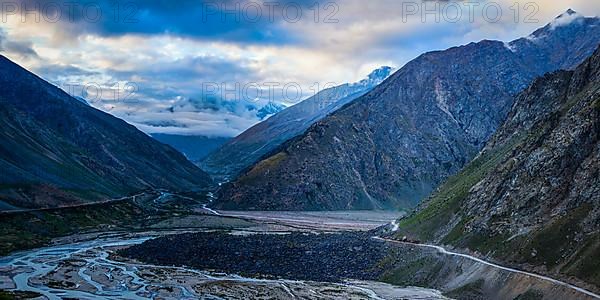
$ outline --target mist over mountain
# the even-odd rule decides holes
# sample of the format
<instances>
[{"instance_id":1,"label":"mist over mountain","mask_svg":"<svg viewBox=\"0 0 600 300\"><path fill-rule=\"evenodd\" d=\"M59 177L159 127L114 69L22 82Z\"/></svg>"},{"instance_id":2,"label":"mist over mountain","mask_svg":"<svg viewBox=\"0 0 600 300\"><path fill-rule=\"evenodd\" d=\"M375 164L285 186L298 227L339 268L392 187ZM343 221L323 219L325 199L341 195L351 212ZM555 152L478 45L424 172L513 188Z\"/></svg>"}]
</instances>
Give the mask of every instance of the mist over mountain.
<instances>
[{"instance_id":1,"label":"mist over mountain","mask_svg":"<svg viewBox=\"0 0 600 300\"><path fill-rule=\"evenodd\" d=\"M186 99L182 99L165 110L172 113L179 112L187 112L210 111L218 112L221 111L243 115L255 116L258 120L263 120L270 116L275 114L285 109L284 105L271 102L264 104L257 102L240 99L232 99L228 100L213 96L206 96L199 99L192 98Z\"/></svg>"},{"instance_id":2,"label":"mist over mountain","mask_svg":"<svg viewBox=\"0 0 600 300\"><path fill-rule=\"evenodd\" d=\"M455 174L479 152L506 117L514 102L514 97L536 77L561 68L568 69L574 68L594 51L600 41L600 19L583 17L570 10L528 37L508 43L487 40L445 50L427 53L410 62L370 92L311 126L305 133L280 147L245 171L240 177L223 188L216 207L230 209L273 210L403 209L415 206L449 176Z\"/></svg>"},{"instance_id":3,"label":"mist over mountain","mask_svg":"<svg viewBox=\"0 0 600 300\"><path fill-rule=\"evenodd\" d=\"M263 156L291 138L301 134L309 127L329 114L355 99L365 94L388 77L393 69L389 67L382 67L373 71L364 79L355 83L349 83L326 89L307 99L278 113L266 120L252 127L230 141L199 163L201 166L214 176L229 178L237 175L244 169L250 166Z\"/></svg>"}]
</instances>

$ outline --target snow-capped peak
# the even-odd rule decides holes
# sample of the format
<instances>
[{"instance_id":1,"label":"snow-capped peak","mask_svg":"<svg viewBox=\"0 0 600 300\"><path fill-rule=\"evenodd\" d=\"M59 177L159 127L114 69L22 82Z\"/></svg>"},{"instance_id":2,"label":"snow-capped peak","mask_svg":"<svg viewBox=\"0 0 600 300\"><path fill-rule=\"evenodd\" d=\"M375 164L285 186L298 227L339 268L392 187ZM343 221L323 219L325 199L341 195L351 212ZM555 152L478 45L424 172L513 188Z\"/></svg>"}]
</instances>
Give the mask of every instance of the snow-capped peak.
<instances>
[{"instance_id":1,"label":"snow-capped peak","mask_svg":"<svg viewBox=\"0 0 600 300\"><path fill-rule=\"evenodd\" d=\"M551 28L554 29L558 27L568 25L577 20L585 18L584 17L584 16L569 8L566 12L560 15L553 20L550 24Z\"/></svg>"},{"instance_id":2,"label":"snow-capped peak","mask_svg":"<svg viewBox=\"0 0 600 300\"><path fill-rule=\"evenodd\" d=\"M374 81L377 80L383 80L387 78L392 73L393 69L392 67L387 66L383 66L373 71L369 74L367 78Z\"/></svg>"},{"instance_id":3,"label":"snow-capped peak","mask_svg":"<svg viewBox=\"0 0 600 300\"><path fill-rule=\"evenodd\" d=\"M360 86L369 87L371 88L376 86L382 82L386 79L393 73L394 69L394 68L387 66L383 66L373 71L364 79L358 82L353 84L354 85Z\"/></svg>"},{"instance_id":4,"label":"snow-capped peak","mask_svg":"<svg viewBox=\"0 0 600 300\"><path fill-rule=\"evenodd\" d=\"M287 107L286 106L282 104L278 104L273 102L269 102L269 103L258 110L256 116L261 120L263 120L285 109Z\"/></svg>"},{"instance_id":5,"label":"snow-capped peak","mask_svg":"<svg viewBox=\"0 0 600 300\"><path fill-rule=\"evenodd\" d=\"M582 15L571 9L569 9L557 17L551 22L546 26L537 30L530 35L525 38L532 42L538 42L540 38L543 38L552 34L556 30L562 27L565 28L575 28L581 25L586 24L586 17ZM599 18L594 18L595 22L599 21Z\"/></svg>"},{"instance_id":6,"label":"snow-capped peak","mask_svg":"<svg viewBox=\"0 0 600 300\"><path fill-rule=\"evenodd\" d=\"M572 9L570 7L565 13L558 17L560 17L564 15L569 15L569 16L573 15L577 15L578 13Z\"/></svg>"}]
</instances>

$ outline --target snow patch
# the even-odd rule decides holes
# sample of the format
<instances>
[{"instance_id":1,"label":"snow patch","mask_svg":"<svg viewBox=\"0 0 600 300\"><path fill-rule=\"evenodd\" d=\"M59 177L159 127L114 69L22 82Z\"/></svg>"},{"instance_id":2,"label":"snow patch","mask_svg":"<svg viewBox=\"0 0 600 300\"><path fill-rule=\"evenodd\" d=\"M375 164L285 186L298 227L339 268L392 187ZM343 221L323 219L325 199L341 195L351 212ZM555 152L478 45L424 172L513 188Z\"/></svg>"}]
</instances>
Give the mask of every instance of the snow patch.
<instances>
[{"instance_id":1,"label":"snow patch","mask_svg":"<svg viewBox=\"0 0 600 300\"><path fill-rule=\"evenodd\" d=\"M537 42L535 41L539 40L539 37L538 37L533 34L531 34L526 37L524 38L532 42Z\"/></svg>"},{"instance_id":2,"label":"snow patch","mask_svg":"<svg viewBox=\"0 0 600 300\"><path fill-rule=\"evenodd\" d=\"M349 84L350 87L358 87L373 88L381 83L395 72L396 70L395 68L387 66L383 66L371 72L366 78L354 83Z\"/></svg>"},{"instance_id":3,"label":"snow patch","mask_svg":"<svg viewBox=\"0 0 600 300\"><path fill-rule=\"evenodd\" d=\"M506 48L510 51L514 53L518 52L517 51L516 45L515 45L512 43L510 43L504 42L504 47Z\"/></svg>"}]
</instances>

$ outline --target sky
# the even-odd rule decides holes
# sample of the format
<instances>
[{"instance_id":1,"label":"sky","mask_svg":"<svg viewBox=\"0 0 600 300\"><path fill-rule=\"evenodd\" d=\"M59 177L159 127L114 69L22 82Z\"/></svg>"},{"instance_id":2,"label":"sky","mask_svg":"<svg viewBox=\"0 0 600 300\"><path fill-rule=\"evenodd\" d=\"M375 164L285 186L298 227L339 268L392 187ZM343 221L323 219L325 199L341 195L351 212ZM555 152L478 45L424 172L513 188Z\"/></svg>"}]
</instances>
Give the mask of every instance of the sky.
<instances>
[{"instance_id":1,"label":"sky","mask_svg":"<svg viewBox=\"0 0 600 300\"><path fill-rule=\"evenodd\" d=\"M528 35L570 8L586 16L600 16L600 2L587 0L535 1L530 0L468 1L342 0L270 0L264 1L242 0L175 0L60 0L54 1L32 0L8 1L0 0L0 53L75 96L84 98L93 106L124 119L145 132L232 137L260 121L257 111L270 103L288 107L329 86L358 81L380 66L400 67L424 52L443 49L485 39L509 41Z\"/></svg>"}]
</instances>

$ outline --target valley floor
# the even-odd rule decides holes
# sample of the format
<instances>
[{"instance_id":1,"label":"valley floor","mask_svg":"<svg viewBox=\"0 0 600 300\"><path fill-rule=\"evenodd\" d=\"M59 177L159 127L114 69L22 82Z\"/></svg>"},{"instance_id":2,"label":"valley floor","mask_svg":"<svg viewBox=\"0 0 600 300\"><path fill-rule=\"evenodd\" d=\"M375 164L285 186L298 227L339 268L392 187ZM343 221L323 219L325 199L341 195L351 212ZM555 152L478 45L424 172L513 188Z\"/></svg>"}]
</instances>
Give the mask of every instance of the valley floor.
<instances>
[{"instance_id":1,"label":"valley floor","mask_svg":"<svg viewBox=\"0 0 600 300\"><path fill-rule=\"evenodd\" d=\"M121 258L114 255L114 250L139 243L150 238L154 233L146 233L141 235L117 234L90 241L45 248L17 254L3 259L0 263L0 281L2 289L14 289L36 293L47 299L73 298L82 299L103 299L110 298L133 299L193 299L201 296L207 299L251 299L264 298L287 299L294 298L327 299L383 299L390 295L408 299L444 299L440 292L419 288L400 288L387 284L370 281L351 281L340 283L271 279L257 279L205 271L199 271L185 267L159 266Z\"/></svg>"},{"instance_id":2,"label":"valley floor","mask_svg":"<svg viewBox=\"0 0 600 300\"><path fill-rule=\"evenodd\" d=\"M378 212L238 212L214 211L183 196L161 193L144 201L145 215L144 222L128 221L117 227L98 226L102 230L87 230L83 233L52 238L45 247L13 253L0 259L0 296L10 299L13 291L27 292L26 296L39 295L40 299L76 298L81 299L196 299L432 299L591 299L595 297L563 284L508 270L466 257L419 245L377 240L375 229L387 224L398 218L400 213ZM131 203L136 209L122 208L124 218L135 214L140 203ZM179 210L191 204L192 210ZM86 220L96 220L86 213Z\"/></svg>"},{"instance_id":3,"label":"valley floor","mask_svg":"<svg viewBox=\"0 0 600 300\"><path fill-rule=\"evenodd\" d=\"M272 234L290 234L294 232L314 232L327 233L350 230L363 231L385 224L388 217L395 218L397 214L365 212L345 213L286 213L284 218L277 220L269 218L270 213L253 213L251 217L234 213L230 216L218 216L199 208L196 214L164 220L151 226L154 230L133 233L120 231L80 234L54 239L51 246L19 252L0 259L0 289L26 291L43 299L77 298L82 299L104 299L108 297L128 299L189 299L201 297L208 299L251 299L264 298L287 299L291 298L336 299L446 299L439 291L415 287L399 287L384 283L366 280L351 280L334 283L305 280L263 279L250 278L217 272L201 271L187 267L168 267L144 263L114 255L117 251L164 235L205 232L225 232L237 235Z\"/></svg>"}]
</instances>

